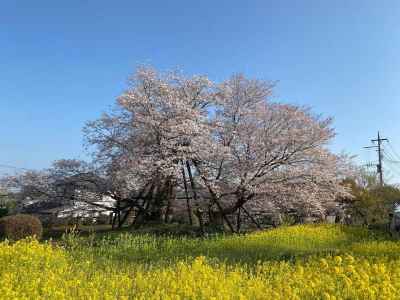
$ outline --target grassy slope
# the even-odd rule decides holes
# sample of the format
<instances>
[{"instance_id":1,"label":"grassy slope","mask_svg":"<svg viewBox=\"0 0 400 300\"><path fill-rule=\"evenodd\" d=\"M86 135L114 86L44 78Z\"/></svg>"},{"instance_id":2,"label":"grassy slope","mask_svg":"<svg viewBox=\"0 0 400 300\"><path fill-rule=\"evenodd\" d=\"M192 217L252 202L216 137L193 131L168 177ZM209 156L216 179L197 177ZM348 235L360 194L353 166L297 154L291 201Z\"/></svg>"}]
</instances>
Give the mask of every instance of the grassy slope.
<instances>
[{"instance_id":1,"label":"grassy slope","mask_svg":"<svg viewBox=\"0 0 400 300\"><path fill-rule=\"evenodd\" d=\"M125 264L136 263L157 265L200 256L205 256L213 260L223 261L232 264L241 263L254 264L258 261L271 261L302 259L316 255L320 256L350 253L359 256L380 256L385 255L390 257L397 258L400 248L400 244L392 240L388 235L381 232L372 231L359 227L351 227L335 225L304 225L300 226L286 227L245 235L222 235L204 239L197 238L160 236L148 234L113 233L93 235L85 237L70 236L63 240L71 247L76 249L75 253L85 253L94 257L99 260L111 260Z\"/></svg>"}]
</instances>

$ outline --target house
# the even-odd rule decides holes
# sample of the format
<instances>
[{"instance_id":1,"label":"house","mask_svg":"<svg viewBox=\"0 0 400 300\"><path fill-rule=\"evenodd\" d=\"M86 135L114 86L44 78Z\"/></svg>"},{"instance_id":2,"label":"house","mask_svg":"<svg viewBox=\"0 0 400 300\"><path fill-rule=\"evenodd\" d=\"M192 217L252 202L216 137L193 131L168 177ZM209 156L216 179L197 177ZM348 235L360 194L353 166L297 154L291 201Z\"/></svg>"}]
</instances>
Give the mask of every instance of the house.
<instances>
[{"instance_id":1,"label":"house","mask_svg":"<svg viewBox=\"0 0 400 300\"><path fill-rule=\"evenodd\" d=\"M17 213L21 213L35 215L41 220L44 225L48 225L83 222L90 223L108 223L112 214L112 210L115 205L116 201L112 198L108 196L102 196L102 198L96 201L90 202L61 198L57 198L49 200L37 199L27 199L19 204L16 210Z\"/></svg>"}]
</instances>

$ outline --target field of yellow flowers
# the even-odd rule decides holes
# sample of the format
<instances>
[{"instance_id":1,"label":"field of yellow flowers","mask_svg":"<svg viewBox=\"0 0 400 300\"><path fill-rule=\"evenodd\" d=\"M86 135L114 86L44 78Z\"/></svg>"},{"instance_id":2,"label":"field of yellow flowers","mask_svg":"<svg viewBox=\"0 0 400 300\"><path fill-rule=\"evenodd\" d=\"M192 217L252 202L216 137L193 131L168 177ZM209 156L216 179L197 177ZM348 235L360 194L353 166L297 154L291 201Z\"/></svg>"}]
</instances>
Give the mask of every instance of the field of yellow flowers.
<instances>
[{"instance_id":1,"label":"field of yellow flowers","mask_svg":"<svg viewBox=\"0 0 400 300\"><path fill-rule=\"evenodd\" d=\"M67 235L58 243L37 241L30 239L14 243L0 242L0 299L400 299L400 243L384 235L361 228L330 225L302 225L277 229L240 236L218 236L206 239L161 237L123 233L114 235L80 237L73 234Z\"/></svg>"}]
</instances>

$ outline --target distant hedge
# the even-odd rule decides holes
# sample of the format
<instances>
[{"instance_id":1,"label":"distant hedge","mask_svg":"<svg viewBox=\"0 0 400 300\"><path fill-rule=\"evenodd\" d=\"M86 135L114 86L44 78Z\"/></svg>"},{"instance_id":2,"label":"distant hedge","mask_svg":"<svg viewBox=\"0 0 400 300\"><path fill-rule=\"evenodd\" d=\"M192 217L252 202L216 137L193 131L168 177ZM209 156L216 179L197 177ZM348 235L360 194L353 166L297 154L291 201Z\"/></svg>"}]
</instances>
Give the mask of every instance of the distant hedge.
<instances>
[{"instance_id":1,"label":"distant hedge","mask_svg":"<svg viewBox=\"0 0 400 300\"><path fill-rule=\"evenodd\" d=\"M1 218L7 215L8 213L8 208L4 207L0 207L0 218Z\"/></svg>"},{"instance_id":2,"label":"distant hedge","mask_svg":"<svg viewBox=\"0 0 400 300\"><path fill-rule=\"evenodd\" d=\"M10 240L17 240L25 238L30 236L34 236L39 239L42 237L43 229L41 222L37 217L31 215L17 214L19 215L7 216L0 219L0 238L6 238Z\"/></svg>"}]
</instances>

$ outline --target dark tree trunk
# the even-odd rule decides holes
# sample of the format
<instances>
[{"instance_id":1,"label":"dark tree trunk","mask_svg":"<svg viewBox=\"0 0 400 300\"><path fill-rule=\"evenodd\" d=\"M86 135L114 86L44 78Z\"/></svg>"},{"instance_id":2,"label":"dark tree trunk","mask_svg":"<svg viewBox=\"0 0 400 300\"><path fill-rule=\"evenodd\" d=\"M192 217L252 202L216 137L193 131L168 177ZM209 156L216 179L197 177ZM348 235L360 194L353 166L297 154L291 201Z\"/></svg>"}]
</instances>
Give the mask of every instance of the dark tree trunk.
<instances>
[{"instance_id":1,"label":"dark tree trunk","mask_svg":"<svg viewBox=\"0 0 400 300\"><path fill-rule=\"evenodd\" d=\"M126 221L129 216L129 215L132 211L133 210L133 206L130 206L126 211L122 218L123 219L120 219L118 226L120 229Z\"/></svg>"},{"instance_id":2,"label":"dark tree trunk","mask_svg":"<svg viewBox=\"0 0 400 300\"><path fill-rule=\"evenodd\" d=\"M204 224L203 215L203 211L201 209L197 209L196 212L197 217L199 221L200 231L202 236L206 235L205 234Z\"/></svg>"},{"instance_id":3,"label":"dark tree trunk","mask_svg":"<svg viewBox=\"0 0 400 300\"><path fill-rule=\"evenodd\" d=\"M258 229L262 229L261 225L257 222L253 216L243 207L242 208L243 212L245 213L256 226Z\"/></svg>"},{"instance_id":4,"label":"dark tree trunk","mask_svg":"<svg viewBox=\"0 0 400 300\"><path fill-rule=\"evenodd\" d=\"M241 226L241 208L238 209L237 218L237 222L236 226L237 224L236 231L239 232L240 232Z\"/></svg>"},{"instance_id":5,"label":"dark tree trunk","mask_svg":"<svg viewBox=\"0 0 400 300\"><path fill-rule=\"evenodd\" d=\"M187 182L185 170L182 166L181 171L182 169L182 174L184 186L185 193L186 199L187 209L188 217L190 225L193 225L193 221L192 216L193 214L192 209L188 192Z\"/></svg>"},{"instance_id":6,"label":"dark tree trunk","mask_svg":"<svg viewBox=\"0 0 400 300\"><path fill-rule=\"evenodd\" d=\"M111 212L109 218L109 224L111 225L113 222L114 212Z\"/></svg>"},{"instance_id":7,"label":"dark tree trunk","mask_svg":"<svg viewBox=\"0 0 400 300\"><path fill-rule=\"evenodd\" d=\"M144 193L143 198L143 202L136 216L131 225L133 227L139 227L147 222L148 220L149 211L150 209L155 187L154 183L151 183L148 189L147 193L143 192Z\"/></svg>"},{"instance_id":8,"label":"dark tree trunk","mask_svg":"<svg viewBox=\"0 0 400 300\"><path fill-rule=\"evenodd\" d=\"M158 183L152 187L146 197L146 201L145 212L142 216L144 222L162 223L166 221L166 215L170 214L170 210L173 201L175 197L175 189L173 181L170 177L164 180L158 179Z\"/></svg>"},{"instance_id":9,"label":"dark tree trunk","mask_svg":"<svg viewBox=\"0 0 400 300\"><path fill-rule=\"evenodd\" d=\"M225 213L223 208L219 202L218 199L214 193L212 193L213 202L215 203L218 209L219 213L213 216L219 215L226 223L232 233L236 232L232 224L227 216L227 214Z\"/></svg>"},{"instance_id":10,"label":"dark tree trunk","mask_svg":"<svg viewBox=\"0 0 400 300\"><path fill-rule=\"evenodd\" d=\"M190 182L193 195L194 200L197 202L197 194L196 187L193 177L191 169L189 162L190 161L186 161L186 166L188 173Z\"/></svg>"},{"instance_id":11,"label":"dark tree trunk","mask_svg":"<svg viewBox=\"0 0 400 300\"><path fill-rule=\"evenodd\" d=\"M117 213L115 212L113 212L112 215L113 215L112 220L111 226L112 224L112 229L115 229L115 225L117 217Z\"/></svg>"},{"instance_id":12,"label":"dark tree trunk","mask_svg":"<svg viewBox=\"0 0 400 300\"><path fill-rule=\"evenodd\" d=\"M212 201L217 207L222 217L228 226L231 231L231 232L235 232L235 230L228 218L227 215L227 213L225 213L223 208L219 202L217 196L212 189L207 183L207 179L206 181L205 179L206 185L211 195ZM190 179L192 184L194 183L191 172L189 162L187 162L187 165ZM198 164L194 161L193 162L196 168L198 168Z\"/></svg>"},{"instance_id":13,"label":"dark tree trunk","mask_svg":"<svg viewBox=\"0 0 400 300\"><path fill-rule=\"evenodd\" d=\"M167 205L164 218L164 222L168 223L170 221L170 217L172 213L172 208L174 200L175 202L176 195L175 182L172 180L168 180L166 187L166 193L167 197L166 202L167 200Z\"/></svg>"}]
</instances>

